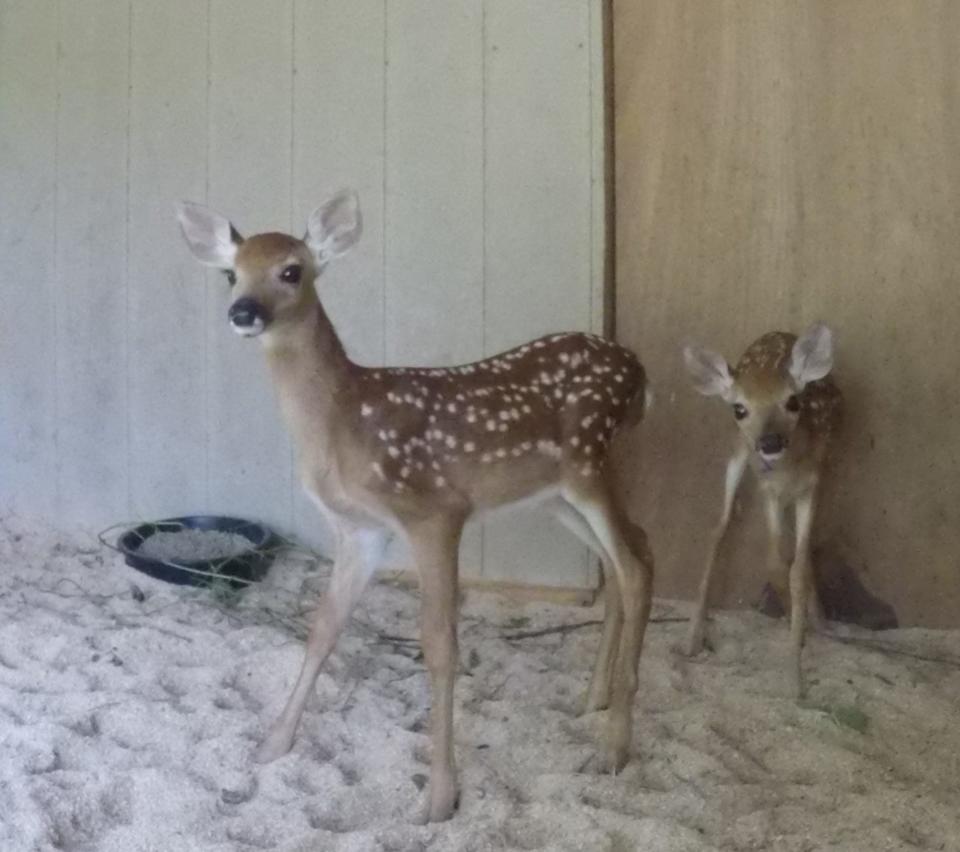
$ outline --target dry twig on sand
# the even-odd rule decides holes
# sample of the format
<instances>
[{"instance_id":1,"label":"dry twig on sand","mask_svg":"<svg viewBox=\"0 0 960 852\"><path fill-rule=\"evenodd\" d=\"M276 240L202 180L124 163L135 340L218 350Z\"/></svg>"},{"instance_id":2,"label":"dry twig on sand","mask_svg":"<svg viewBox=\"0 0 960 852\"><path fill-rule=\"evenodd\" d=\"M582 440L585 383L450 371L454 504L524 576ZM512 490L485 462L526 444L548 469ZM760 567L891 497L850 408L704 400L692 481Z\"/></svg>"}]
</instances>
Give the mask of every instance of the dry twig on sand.
<instances>
[{"instance_id":1,"label":"dry twig on sand","mask_svg":"<svg viewBox=\"0 0 960 852\"><path fill-rule=\"evenodd\" d=\"M535 630L514 632L501 634L501 638L510 641L520 640L554 634L564 634L587 627L603 625L601 619L556 626ZM689 619L685 617L667 616L651 617L648 623L686 623Z\"/></svg>"},{"instance_id":2,"label":"dry twig on sand","mask_svg":"<svg viewBox=\"0 0 960 852\"><path fill-rule=\"evenodd\" d=\"M849 637L826 634L828 638L840 643L870 649L885 655L906 657L917 660L960 668L960 658L924 654L898 647L889 643L855 637Z\"/></svg>"}]
</instances>

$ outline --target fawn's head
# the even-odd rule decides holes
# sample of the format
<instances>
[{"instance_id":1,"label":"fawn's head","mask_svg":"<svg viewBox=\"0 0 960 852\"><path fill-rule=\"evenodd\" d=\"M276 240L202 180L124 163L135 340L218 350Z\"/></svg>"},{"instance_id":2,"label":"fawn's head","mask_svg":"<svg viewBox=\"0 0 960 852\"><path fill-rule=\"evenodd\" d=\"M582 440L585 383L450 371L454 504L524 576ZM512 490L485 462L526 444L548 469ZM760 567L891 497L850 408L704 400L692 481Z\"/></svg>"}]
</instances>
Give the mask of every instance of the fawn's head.
<instances>
[{"instance_id":1,"label":"fawn's head","mask_svg":"<svg viewBox=\"0 0 960 852\"><path fill-rule=\"evenodd\" d=\"M763 335L746 350L733 370L724 358L715 352L693 345L684 348L684 359L696 389L703 395L718 396L731 406L733 415L747 444L767 467L775 465L787 451L801 416L803 392L807 385L828 375L833 366L833 348L832 333L826 325L818 322L799 337L781 332L773 332Z\"/></svg>"},{"instance_id":2,"label":"fawn's head","mask_svg":"<svg viewBox=\"0 0 960 852\"><path fill-rule=\"evenodd\" d=\"M184 202L178 206L177 213L183 235L194 257L203 264L223 271L232 289L232 299L228 312L230 326L239 334L252 337L297 318L316 301L315 280L331 260L344 254L356 243L362 230L362 222L356 193L346 190L338 193L310 214L303 240L281 233L265 233L243 238L226 217L202 205Z\"/></svg>"}]
</instances>

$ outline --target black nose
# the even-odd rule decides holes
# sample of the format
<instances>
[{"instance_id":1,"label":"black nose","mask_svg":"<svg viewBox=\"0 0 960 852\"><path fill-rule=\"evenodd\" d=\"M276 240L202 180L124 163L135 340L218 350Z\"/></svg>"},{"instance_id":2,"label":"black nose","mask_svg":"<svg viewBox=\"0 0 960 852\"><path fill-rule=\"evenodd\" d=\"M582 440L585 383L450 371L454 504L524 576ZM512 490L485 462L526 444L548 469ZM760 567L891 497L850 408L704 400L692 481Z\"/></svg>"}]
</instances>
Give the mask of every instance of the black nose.
<instances>
[{"instance_id":1,"label":"black nose","mask_svg":"<svg viewBox=\"0 0 960 852\"><path fill-rule=\"evenodd\" d=\"M787 440L783 435L776 433L768 433L761 436L757 441L757 449L761 452L768 455L773 455L782 452L785 448L787 444Z\"/></svg>"},{"instance_id":2,"label":"black nose","mask_svg":"<svg viewBox=\"0 0 960 852\"><path fill-rule=\"evenodd\" d=\"M245 327L253 325L257 319L262 319L263 313L261 306L257 301L251 298L241 298L232 304L228 311L228 319L234 325L240 327Z\"/></svg>"}]
</instances>

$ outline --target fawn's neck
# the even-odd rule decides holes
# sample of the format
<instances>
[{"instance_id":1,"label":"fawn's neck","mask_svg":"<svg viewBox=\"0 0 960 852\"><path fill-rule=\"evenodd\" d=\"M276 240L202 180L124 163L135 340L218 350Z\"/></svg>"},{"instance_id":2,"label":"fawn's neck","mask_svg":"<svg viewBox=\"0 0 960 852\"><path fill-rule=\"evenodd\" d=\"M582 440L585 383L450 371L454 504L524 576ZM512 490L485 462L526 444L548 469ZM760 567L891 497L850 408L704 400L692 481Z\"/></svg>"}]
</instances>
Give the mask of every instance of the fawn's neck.
<instances>
[{"instance_id":1,"label":"fawn's neck","mask_svg":"<svg viewBox=\"0 0 960 852\"><path fill-rule=\"evenodd\" d=\"M283 414L301 458L327 453L332 430L336 422L338 407L343 401L343 391L348 388L355 365L349 360L328 316L317 300L303 315L264 335L265 352Z\"/></svg>"}]
</instances>

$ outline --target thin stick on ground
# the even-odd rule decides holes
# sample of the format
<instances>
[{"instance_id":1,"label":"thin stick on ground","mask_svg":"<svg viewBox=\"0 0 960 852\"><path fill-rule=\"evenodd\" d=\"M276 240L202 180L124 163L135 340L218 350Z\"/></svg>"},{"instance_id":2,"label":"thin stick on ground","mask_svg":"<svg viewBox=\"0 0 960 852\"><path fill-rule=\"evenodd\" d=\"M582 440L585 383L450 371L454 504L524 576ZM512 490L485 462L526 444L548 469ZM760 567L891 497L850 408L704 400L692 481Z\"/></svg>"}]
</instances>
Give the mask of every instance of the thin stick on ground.
<instances>
[{"instance_id":1,"label":"thin stick on ground","mask_svg":"<svg viewBox=\"0 0 960 852\"><path fill-rule=\"evenodd\" d=\"M917 660L960 668L960 659L957 658L923 654L900 648L887 643L854 637L845 637L826 634L826 638L844 644L853 645L873 650L886 655L906 657Z\"/></svg>"},{"instance_id":2,"label":"thin stick on ground","mask_svg":"<svg viewBox=\"0 0 960 852\"><path fill-rule=\"evenodd\" d=\"M500 638L509 641L515 641L555 634L563 634L590 627L602 625L602 620L590 620L568 624L556 625L542 629L501 633ZM419 645L419 640L413 637L407 637L383 633L369 628L375 633L377 643L399 645ZM648 623L682 623L689 620L685 617L664 616L660 617L651 617Z\"/></svg>"},{"instance_id":3,"label":"thin stick on ground","mask_svg":"<svg viewBox=\"0 0 960 852\"><path fill-rule=\"evenodd\" d=\"M554 634L565 634L577 630L589 627L603 625L601 620L586 621L563 625L558 625L537 630L521 631L501 634L501 638L510 641L520 640ZM689 619L685 617L663 616L661 617L651 617L648 623L686 623Z\"/></svg>"}]
</instances>

